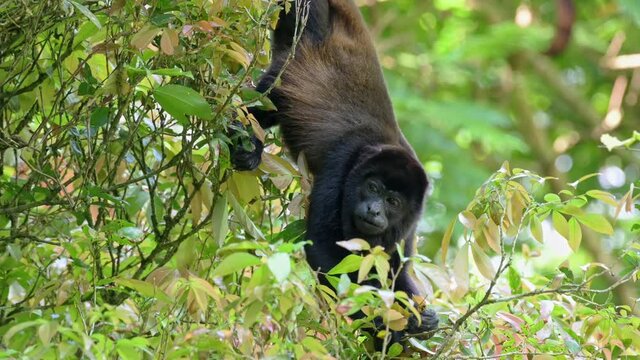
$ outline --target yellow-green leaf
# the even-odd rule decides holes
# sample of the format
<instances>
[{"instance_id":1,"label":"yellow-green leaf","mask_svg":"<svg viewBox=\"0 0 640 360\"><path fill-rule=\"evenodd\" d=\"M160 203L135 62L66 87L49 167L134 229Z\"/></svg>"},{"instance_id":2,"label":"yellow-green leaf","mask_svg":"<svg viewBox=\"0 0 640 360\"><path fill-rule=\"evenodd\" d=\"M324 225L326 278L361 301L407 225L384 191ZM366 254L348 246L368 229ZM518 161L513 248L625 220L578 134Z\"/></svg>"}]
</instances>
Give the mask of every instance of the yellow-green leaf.
<instances>
[{"instance_id":1,"label":"yellow-green leaf","mask_svg":"<svg viewBox=\"0 0 640 360\"><path fill-rule=\"evenodd\" d=\"M117 278L113 281L119 285L128 287L136 291L140 294L146 297L159 299L166 302L171 302L171 298L159 288L153 284L149 282L135 279L123 278Z\"/></svg>"},{"instance_id":2,"label":"yellow-green leaf","mask_svg":"<svg viewBox=\"0 0 640 360\"><path fill-rule=\"evenodd\" d=\"M280 283L286 279L289 275L291 271L291 261L288 253L277 253L268 258L267 264L272 273L275 277L278 282Z\"/></svg>"},{"instance_id":3,"label":"yellow-green leaf","mask_svg":"<svg viewBox=\"0 0 640 360\"><path fill-rule=\"evenodd\" d=\"M365 256L359 268L357 282L360 283L364 281L367 277L374 263L374 255L370 254L366 256Z\"/></svg>"},{"instance_id":4,"label":"yellow-green leaf","mask_svg":"<svg viewBox=\"0 0 640 360\"><path fill-rule=\"evenodd\" d=\"M554 211L552 214L552 220L554 228L561 236L568 240L569 238L569 229L567 221L563 215L561 213Z\"/></svg>"},{"instance_id":5,"label":"yellow-green leaf","mask_svg":"<svg viewBox=\"0 0 640 360\"><path fill-rule=\"evenodd\" d=\"M580 226L576 218L572 218L568 221L569 233L568 242L573 251L576 252L580 245L582 238L582 234Z\"/></svg>"},{"instance_id":6,"label":"yellow-green leaf","mask_svg":"<svg viewBox=\"0 0 640 360\"><path fill-rule=\"evenodd\" d=\"M540 220L537 216L533 215L531 218L530 225L530 230L533 238L539 242L542 243L544 242L543 233L541 224Z\"/></svg>"},{"instance_id":7,"label":"yellow-green leaf","mask_svg":"<svg viewBox=\"0 0 640 360\"><path fill-rule=\"evenodd\" d=\"M190 273L189 279L191 287L201 290L211 298L215 300L219 300L221 296L219 288L215 287L210 283L204 279L198 277Z\"/></svg>"},{"instance_id":8,"label":"yellow-green leaf","mask_svg":"<svg viewBox=\"0 0 640 360\"><path fill-rule=\"evenodd\" d=\"M390 330L397 331L404 330L408 322L408 319L398 311L393 309L390 309L383 313L383 318L384 322L388 325Z\"/></svg>"},{"instance_id":9,"label":"yellow-green leaf","mask_svg":"<svg viewBox=\"0 0 640 360\"><path fill-rule=\"evenodd\" d=\"M597 214L585 214L580 216L575 216L579 221L586 226L599 233L610 235L613 233L613 229L611 225L603 215Z\"/></svg>"},{"instance_id":10,"label":"yellow-green leaf","mask_svg":"<svg viewBox=\"0 0 640 360\"><path fill-rule=\"evenodd\" d=\"M386 286L387 285L388 275L390 267L389 262L385 256L374 256L374 264L376 269L377 275L378 273L380 283L384 286Z\"/></svg>"},{"instance_id":11,"label":"yellow-green leaf","mask_svg":"<svg viewBox=\"0 0 640 360\"><path fill-rule=\"evenodd\" d=\"M424 275L428 278L439 288L447 294L451 294L450 293L452 289L450 278L448 274L445 270L438 266L434 264L426 263L414 263L413 266L415 272L418 273L418 272Z\"/></svg>"},{"instance_id":12,"label":"yellow-green leaf","mask_svg":"<svg viewBox=\"0 0 640 360\"><path fill-rule=\"evenodd\" d=\"M591 197L602 201L610 205L615 207L618 204L615 198L615 196L608 192L603 191L599 190L591 190L586 192L586 194Z\"/></svg>"},{"instance_id":13,"label":"yellow-green leaf","mask_svg":"<svg viewBox=\"0 0 640 360\"><path fill-rule=\"evenodd\" d=\"M324 355L329 353L319 340L313 337L308 336L303 339L302 339L301 343L305 349L309 351L314 354Z\"/></svg>"},{"instance_id":14,"label":"yellow-green leaf","mask_svg":"<svg viewBox=\"0 0 640 360\"><path fill-rule=\"evenodd\" d=\"M482 231L489 247L495 251L495 252L499 253L501 252L500 235L498 227L490 218L486 221L486 225L482 227Z\"/></svg>"},{"instance_id":15,"label":"yellow-green leaf","mask_svg":"<svg viewBox=\"0 0 640 360\"><path fill-rule=\"evenodd\" d=\"M459 249L459 250L455 258L453 267L454 277L456 281L456 286L453 292L456 299L460 299L468 292L469 288L469 260L468 258L469 246L468 242Z\"/></svg>"},{"instance_id":16,"label":"yellow-green leaf","mask_svg":"<svg viewBox=\"0 0 640 360\"><path fill-rule=\"evenodd\" d=\"M53 321L40 325L38 329L38 335L41 341L44 345L49 345L53 336L57 333L58 326L57 322Z\"/></svg>"},{"instance_id":17,"label":"yellow-green leaf","mask_svg":"<svg viewBox=\"0 0 640 360\"><path fill-rule=\"evenodd\" d=\"M37 319L37 320L18 323L10 328L3 336L3 343L8 344L11 338L16 334L21 332L30 327L39 326L37 325L45 324L47 321L43 319Z\"/></svg>"},{"instance_id":18,"label":"yellow-green leaf","mask_svg":"<svg viewBox=\"0 0 640 360\"><path fill-rule=\"evenodd\" d=\"M239 253L234 253L224 258L220 264L215 269L212 274L214 277L219 276L223 276L242 270L247 267L260 264L260 259L257 257L251 254L243 252L237 252Z\"/></svg>"},{"instance_id":19,"label":"yellow-green leaf","mask_svg":"<svg viewBox=\"0 0 640 360\"><path fill-rule=\"evenodd\" d=\"M441 244L441 254L442 264L446 263L446 259L449 246L455 224L455 219L452 219L447 228L444 234Z\"/></svg>"},{"instance_id":20,"label":"yellow-green leaf","mask_svg":"<svg viewBox=\"0 0 640 360\"><path fill-rule=\"evenodd\" d=\"M250 61L250 60L247 53L245 52L240 52L236 50L230 49L225 49L224 51L227 55L245 68L249 67Z\"/></svg>"},{"instance_id":21,"label":"yellow-green leaf","mask_svg":"<svg viewBox=\"0 0 640 360\"><path fill-rule=\"evenodd\" d=\"M475 227L477 220L474 214L467 210L464 211L460 213L459 212L458 218L461 223L467 228L471 230L473 230Z\"/></svg>"},{"instance_id":22,"label":"yellow-green leaf","mask_svg":"<svg viewBox=\"0 0 640 360\"><path fill-rule=\"evenodd\" d=\"M175 49L179 43L178 34L175 29L163 29L163 35L162 33L160 45L162 52L167 55L172 55L175 53Z\"/></svg>"},{"instance_id":23,"label":"yellow-green leaf","mask_svg":"<svg viewBox=\"0 0 640 360\"><path fill-rule=\"evenodd\" d=\"M489 280L492 280L496 272L492 263L490 259L486 253L482 251L482 250L476 243L471 243L471 248L473 257L477 267L480 272L482 276Z\"/></svg>"},{"instance_id":24,"label":"yellow-green leaf","mask_svg":"<svg viewBox=\"0 0 640 360\"><path fill-rule=\"evenodd\" d=\"M329 275L337 274L350 273L359 270L361 263L363 259L360 255L350 254L328 272Z\"/></svg>"},{"instance_id":25,"label":"yellow-green leaf","mask_svg":"<svg viewBox=\"0 0 640 360\"><path fill-rule=\"evenodd\" d=\"M147 24L140 30L131 38L131 45L132 45L139 50L145 49L153 39L161 30L161 29L154 26L150 24Z\"/></svg>"}]
</instances>

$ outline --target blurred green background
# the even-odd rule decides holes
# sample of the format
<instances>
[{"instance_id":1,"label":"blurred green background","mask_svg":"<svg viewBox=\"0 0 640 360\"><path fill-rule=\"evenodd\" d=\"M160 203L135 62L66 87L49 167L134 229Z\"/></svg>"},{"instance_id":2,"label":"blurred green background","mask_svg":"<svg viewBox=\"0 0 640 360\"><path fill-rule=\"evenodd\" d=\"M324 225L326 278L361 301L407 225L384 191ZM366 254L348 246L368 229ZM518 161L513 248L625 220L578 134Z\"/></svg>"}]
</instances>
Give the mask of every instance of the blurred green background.
<instances>
[{"instance_id":1,"label":"blurred green background","mask_svg":"<svg viewBox=\"0 0 640 360\"><path fill-rule=\"evenodd\" d=\"M559 25L566 26L567 14L559 7L572 2L560 1L421 0L363 1L361 5L378 47L400 125L431 175L433 191L422 227L428 238L438 239L448 221L466 206L477 188L507 159L513 167L525 168L560 180L550 182L549 190L558 191L586 174L600 173L580 184L586 189L601 188L619 196L629 190L630 183L638 180L640 172L640 153L639 148L609 152L600 141L602 134L610 134L621 139L629 138L640 126L640 108L637 103L640 87L640 57L623 58L640 52L640 2L635 0L602 1L594 0L575 1L575 18L566 48L555 56L544 55L555 36L567 33L556 30ZM606 242L609 247L623 246L627 233L619 232ZM436 241L424 241L423 251L432 254L440 244ZM586 249L597 256L596 243Z\"/></svg>"}]
</instances>

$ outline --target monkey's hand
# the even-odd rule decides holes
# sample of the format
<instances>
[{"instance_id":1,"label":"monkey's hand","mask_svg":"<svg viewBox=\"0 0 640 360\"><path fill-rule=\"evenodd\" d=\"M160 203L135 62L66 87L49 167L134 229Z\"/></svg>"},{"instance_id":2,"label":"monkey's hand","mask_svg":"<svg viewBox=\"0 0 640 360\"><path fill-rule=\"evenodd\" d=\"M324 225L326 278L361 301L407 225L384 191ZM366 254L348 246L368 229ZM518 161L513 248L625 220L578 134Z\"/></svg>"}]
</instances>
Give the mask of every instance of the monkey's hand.
<instances>
[{"instance_id":1,"label":"monkey's hand","mask_svg":"<svg viewBox=\"0 0 640 360\"><path fill-rule=\"evenodd\" d=\"M233 168L239 171L248 171L256 169L259 165L261 161L261 157L264 146L262 142L257 137L246 130L240 121L233 121L228 130L227 135L231 140L230 155Z\"/></svg>"},{"instance_id":2,"label":"monkey's hand","mask_svg":"<svg viewBox=\"0 0 640 360\"><path fill-rule=\"evenodd\" d=\"M409 322L406 329L406 333L410 335L424 335L422 337L430 337L434 333L428 334L438 328L439 321L437 315L432 309L427 309L421 312L421 322L413 315L409 318Z\"/></svg>"},{"instance_id":3,"label":"monkey's hand","mask_svg":"<svg viewBox=\"0 0 640 360\"><path fill-rule=\"evenodd\" d=\"M252 136L249 141L244 141L249 144L244 144L240 141L234 143L231 149L231 161L234 169L241 171L247 171L256 169L260 165L262 152L264 147L262 142L254 136Z\"/></svg>"}]
</instances>

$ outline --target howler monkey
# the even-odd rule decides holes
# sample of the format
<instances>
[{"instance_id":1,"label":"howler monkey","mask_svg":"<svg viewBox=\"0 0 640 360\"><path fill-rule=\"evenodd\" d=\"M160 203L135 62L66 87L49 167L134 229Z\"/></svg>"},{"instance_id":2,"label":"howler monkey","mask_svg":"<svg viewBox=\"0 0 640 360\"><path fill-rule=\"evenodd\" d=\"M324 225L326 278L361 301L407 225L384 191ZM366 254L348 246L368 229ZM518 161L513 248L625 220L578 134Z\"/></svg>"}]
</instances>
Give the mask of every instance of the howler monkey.
<instances>
[{"instance_id":1,"label":"howler monkey","mask_svg":"<svg viewBox=\"0 0 640 360\"><path fill-rule=\"evenodd\" d=\"M268 97L277 106L277 111L250 110L263 128L279 124L286 145L295 158L303 152L314 178L307 223L307 238L314 242L306 248L308 262L313 269L327 272L350 253L335 242L354 238L364 238L372 245L381 245L392 257L392 266L399 268L400 262L395 245L405 239L404 255L409 257L415 253L414 233L428 186L427 177L413 150L402 134L396 122L374 46L357 7L352 0L299 0L288 13L283 10L273 35L272 64L257 84L257 90L263 92L270 90ZM262 149L261 142L254 138L255 150L250 152L237 147L231 155L236 169L253 169L259 165ZM438 321L434 311L425 311L420 322L411 320L408 332L416 333L436 329ZM418 290L405 265L395 282L395 289L414 295ZM279 75L281 82L274 84Z\"/></svg>"}]
</instances>

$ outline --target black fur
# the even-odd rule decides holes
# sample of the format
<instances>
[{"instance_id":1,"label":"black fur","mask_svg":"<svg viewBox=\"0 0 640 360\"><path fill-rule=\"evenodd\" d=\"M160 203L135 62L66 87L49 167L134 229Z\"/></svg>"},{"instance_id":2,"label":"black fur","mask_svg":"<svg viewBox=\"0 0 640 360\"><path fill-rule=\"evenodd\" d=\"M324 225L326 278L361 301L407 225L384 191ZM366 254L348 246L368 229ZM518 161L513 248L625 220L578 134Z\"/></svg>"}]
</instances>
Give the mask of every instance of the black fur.
<instances>
[{"instance_id":1,"label":"black fur","mask_svg":"<svg viewBox=\"0 0 640 360\"><path fill-rule=\"evenodd\" d=\"M350 253L335 243L357 237L366 239L372 246L381 245L392 256L391 265L397 269L400 263L395 244L405 239L404 255L409 257L415 253L414 235L429 181L413 150L404 138L396 123L375 51L358 10L352 0L310 0L309 17L293 57L282 74L280 84L272 89L268 96L279 110L268 112L257 109L249 109L264 128L280 124L285 144L294 156L304 152L314 179L307 222L307 236L314 244L306 248L307 260L313 269L327 272ZM354 225L353 213L358 201L355 197L364 180L372 175L381 178L386 188L399 192L408 202L402 211L401 220L390 224L382 234L374 236L360 233ZM273 36L272 64L257 84L257 90L263 92L272 87L292 49L294 35L300 31L295 8L288 13L283 11ZM235 150L233 160L237 169L253 169L259 164L260 151ZM414 333L437 329L438 319L433 311L424 311L421 326L415 318L410 321L408 332ZM419 292L405 265L395 284L395 289L404 291L410 296ZM393 334L394 341L402 337L402 332Z\"/></svg>"}]
</instances>

